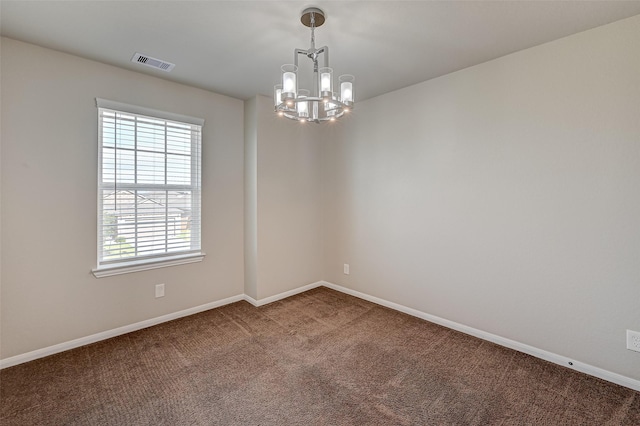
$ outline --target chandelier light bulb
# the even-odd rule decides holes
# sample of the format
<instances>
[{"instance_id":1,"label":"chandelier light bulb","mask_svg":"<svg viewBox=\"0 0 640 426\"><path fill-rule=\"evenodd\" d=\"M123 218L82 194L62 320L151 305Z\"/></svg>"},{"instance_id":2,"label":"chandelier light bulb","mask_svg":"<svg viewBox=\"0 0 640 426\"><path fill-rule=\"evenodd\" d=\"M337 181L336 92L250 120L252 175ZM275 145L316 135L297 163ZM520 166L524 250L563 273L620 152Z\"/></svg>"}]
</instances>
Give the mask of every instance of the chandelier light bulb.
<instances>
[{"instance_id":1,"label":"chandelier light bulb","mask_svg":"<svg viewBox=\"0 0 640 426\"><path fill-rule=\"evenodd\" d=\"M330 91L331 87L330 74L324 72L321 76L321 90L324 91Z\"/></svg>"},{"instance_id":2,"label":"chandelier light bulb","mask_svg":"<svg viewBox=\"0 0 640 426\"><path fill-rule=\"evenodd\" d=\"M342 83L341 85L342 99L346 101L351 101L352 99L352 87L351 83Z\"/></svg>"},{"instance_id":3,"label":"chandelier light bulb","mask_svg":"<svg viewBox=\"0 0 640 426\"><path fill-rule=\"evenodd\" d=\"M319 69L320 79L320 85L319 89L320 95L323 99L330 99L332 95L333 90L332 77L333 70L328 67L324 67Z\"/></svg>"},{"instance_id":4,"label":"chandelier light bulb","mask_svg":"<svg viewBox=\"0 0 640 426\"><path fill-rule=\"evenodd\" d=\"M354 101L354 85L355 77L351 75L343 75L339 77L340 85L340 95L342 102L346 105L351 105Z\"/></svg>"},{"instance_id":5,"label":"chandelier light bulb","mask_svg":"<svg viewBox=\"0 0 640 426\"><path fill-rule=\"evenodd\" d=\"M274 101L275 105L280 105L278 104L282 103L282 85L280 84L274 86Z\"/></svg>"},{"instance_id":6,"label":"chandelier light bulb","mask_svg":"<svg viewBox=\"0 0 640 426\"><path fill-rule=\"evenodd\" d=\"M286 92L295 92L295 85L296 77L294 73L290 72L286 72L283 74L284 90Z\"/></svg>"},{"instance_id":7,"label":"chandelier light bulb","mask_svg":"<svg viewBox=\"0 0 640 426\"><path fill-rule=\"evenodd\" d=\"M282 98L287 100L296 98L297 94L297 72L298 68L297 65L290 64L286 64L281 67L282 73Z\"/></svg>"}]
</instances>

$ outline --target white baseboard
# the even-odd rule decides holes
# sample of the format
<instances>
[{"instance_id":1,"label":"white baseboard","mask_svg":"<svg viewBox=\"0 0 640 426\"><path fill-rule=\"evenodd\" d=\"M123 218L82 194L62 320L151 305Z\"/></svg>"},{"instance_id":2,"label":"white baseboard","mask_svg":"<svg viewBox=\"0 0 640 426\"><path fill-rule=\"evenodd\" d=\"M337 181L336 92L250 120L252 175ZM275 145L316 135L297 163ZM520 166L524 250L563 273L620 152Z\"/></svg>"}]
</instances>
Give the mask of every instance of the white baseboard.
<instances>
[{"instance_id":1,"label":"white baseboard","mask_svg":"<svg viewBox=\"0 0 640 426\"><path fill-rule=\"evenodd\" d=\"M325 285L325 281L319 281L314 283L313 283L269 297L257 300L245 294L243 299L257 307L261 306L278 301L309 290L315 288Z\"/></svg>"},{"instance_id":2,"label":"white baseboard","mask_svg":"<svg viewBox=\"0 0 640 426\"><path fill-rule=\"evenodd\" d=\"M69 341L29 352L0 360L0 369L6 368L51 355L121 335L187 316L243 300L245 296L241 294L217 301L198 306L125 326Z\"/></svg>"},{"instance_id":3,"label":"white baseboard","mask_svg":"<svg viewBox=\"0 0 640 426\"><path fill-rule=\"evenodd\" d=\"M173 313L154 318L136 323L58 344L0 360L0 369L6 368L51 355L128 333L183 317L191 315L239 301L244 300L257 307L265 305L323 285L323 282L319 281L295 289L262 299L256 300L245 294L235 296Z\"/></svg>"},{"instance_id":4,"label":"white baseboard","mask_svg":"<svg viewBox=\"0 0 640 426\"><path fill-rule=\"evenodd\" d=\"M9 367L103 340L204 311L239 301L244 300L257 307L261 306L322 286L372 302L451 329L456 330L535 357L632 389L640 392L640 381L587 364L519 342L496 335L442 318L427 313L325 281L319 281L298 288L265 298L257 300L245 294L239 295L136 323L37 350L0 360L0 369Z\"/></svg>"},{"instance_id":5,"label":"white baseboard","mask_svg":"<svg viewBox=\"0 0 640 426\"><path fill-rule=\"evenodd\" d=\"M560 365L640 392L640 381L587 364L544 350L464 325L411 308L373 296L331 283L323 281L322 285L328 288L366 300L425 320L487 341Z\"/></svg>"}]
</instances>

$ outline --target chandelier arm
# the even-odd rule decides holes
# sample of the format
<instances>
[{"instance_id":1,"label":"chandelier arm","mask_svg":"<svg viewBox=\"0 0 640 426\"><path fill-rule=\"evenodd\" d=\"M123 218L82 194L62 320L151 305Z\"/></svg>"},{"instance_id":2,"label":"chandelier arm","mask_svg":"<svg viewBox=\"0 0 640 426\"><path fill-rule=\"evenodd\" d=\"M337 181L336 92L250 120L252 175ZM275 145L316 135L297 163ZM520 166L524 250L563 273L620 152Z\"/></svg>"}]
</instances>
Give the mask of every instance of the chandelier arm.
<instances>
[{"instance_id":1,"label":"chandelier arm","mask_svg":"<svg viewBox=\"0 0 640 426\"><path fill-rule=\"evenodd\" d=\"M295 48L297 49L294 49L294 65L298 66L298 55L300 54L307 55L307 50L299 49Z\"/></svg>"}]
</instances>

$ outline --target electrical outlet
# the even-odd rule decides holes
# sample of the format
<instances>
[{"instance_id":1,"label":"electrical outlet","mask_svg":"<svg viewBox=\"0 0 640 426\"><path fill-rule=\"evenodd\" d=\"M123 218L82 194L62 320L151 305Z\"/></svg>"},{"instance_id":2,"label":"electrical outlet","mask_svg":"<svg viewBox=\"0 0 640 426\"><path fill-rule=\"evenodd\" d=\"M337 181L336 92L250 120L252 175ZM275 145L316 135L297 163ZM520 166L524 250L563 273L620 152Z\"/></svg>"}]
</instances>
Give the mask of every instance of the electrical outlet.
<instances>
[{"instance_id":1,"label":"electrical outlet","mask_svg":"<svg viewBox=\"0 0 640 426\"><path fill-rule=\"evenodd\" d=\"M344 264L343 271L343 272L345 275L349 275L350 273L350 269L349 264Z\"/></svg>"},{"instance_id":2,"label":"electrical outlet","mask_svg":"<svg viewBox=\"0 0 640 426\"><path fill-rule=\"evenodd\" d=\"M157 284L155 287L155 297L157 298L164 297L165 293L165 285L164 283L162 284Z\"/></svg>"},{"instance_id":3,"label":"electrical outlet","mask_svg":"<svg viewBox=\"0 0 640 426\"><path fill-rule=\"evenodd\" d=\"M640 352L640 332L633 331L631 330L627 330L627 349L634 351Z\"/></svg>"}]
</instances>

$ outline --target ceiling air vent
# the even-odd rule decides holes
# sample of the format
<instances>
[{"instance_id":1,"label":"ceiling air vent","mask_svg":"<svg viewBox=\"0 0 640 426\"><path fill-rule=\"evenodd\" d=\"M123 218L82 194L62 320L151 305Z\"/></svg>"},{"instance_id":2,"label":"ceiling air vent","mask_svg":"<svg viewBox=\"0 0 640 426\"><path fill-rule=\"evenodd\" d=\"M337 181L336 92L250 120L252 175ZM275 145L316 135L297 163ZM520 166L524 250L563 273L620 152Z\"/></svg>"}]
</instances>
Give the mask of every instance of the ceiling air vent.
<instances>
[{"instance_id":1,"label":"ceiling air vent","mask_svg":"<svg viewBox=\"0 0 640 426\"><path fill-rule=\"evenodd\" d=\"M154 58L139 53L135 53L131 61L145 65L154 68L167 72L171 71L175 66L174 64Z\"/></svg>"}]
</instances>

